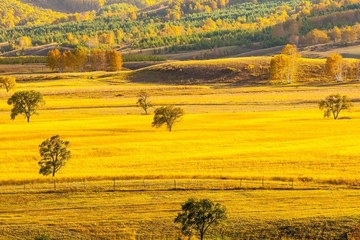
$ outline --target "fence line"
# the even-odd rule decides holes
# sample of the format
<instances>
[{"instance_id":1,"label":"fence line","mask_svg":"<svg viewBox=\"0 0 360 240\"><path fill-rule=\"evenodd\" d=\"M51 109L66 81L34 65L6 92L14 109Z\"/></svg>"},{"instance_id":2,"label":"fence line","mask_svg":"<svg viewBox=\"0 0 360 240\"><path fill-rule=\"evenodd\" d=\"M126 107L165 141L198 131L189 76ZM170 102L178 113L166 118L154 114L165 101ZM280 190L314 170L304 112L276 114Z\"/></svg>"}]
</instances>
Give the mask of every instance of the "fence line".
<instances>
[{"instance_id":1,"label":"fence line","mask_svg":"<svg viewBox=\"0 0 360 240\"><path fill-rule=\"evenodd\" d=\"M322 187L314 183L294 182L293 180L287 181L278 181L262 179L256 180L240 179L236 180L234 179L160 179L124 180L120 180L116 179L108 180L89 181L84 178L83 180L63 182L50 182L36 183L24 182L23 185L0 185L0 193L11 193L26 192L30 193L35 192L68 191L74 192L79 191L150 191L173 190L215 190L268 189L280 190L303 189L317 189Z\"/></svg>"}]
</instances>

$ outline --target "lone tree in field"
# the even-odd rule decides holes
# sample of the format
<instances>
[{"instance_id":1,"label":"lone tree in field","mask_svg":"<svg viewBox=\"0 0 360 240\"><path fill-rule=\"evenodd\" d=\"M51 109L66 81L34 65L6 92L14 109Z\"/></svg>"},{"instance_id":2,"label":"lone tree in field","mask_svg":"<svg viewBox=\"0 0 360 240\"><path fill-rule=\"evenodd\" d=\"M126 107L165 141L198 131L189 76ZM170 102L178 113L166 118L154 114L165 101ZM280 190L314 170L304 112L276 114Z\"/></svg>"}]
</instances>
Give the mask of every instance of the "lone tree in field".
<instances>
[{"instance_id":1,"label":"lone tree in field","mask_svg":"<svg viewBox=\"0 0 360 240\"><path fill-rule=\"evenodd\" d=\"M37 109L44 104L42 93L31 90L32 91L20 91L15 93L8 99L7 104L9 105L13 105L13 108L11 110L11 118L13 121L16 117L16 116L20 114L24 116L27 120L27 122L29 122L32 115L37 114Z\"/></svg>"},{"instance_id":2,"label":"lone tree in field","mask_svg":"<svg viewBox=\"0 0 360 240\"><path fill-rule=\"evenodd\" d=\"M323 100L319 102L319 108L324 111L324 117L330 117L331 113L333 115L334 119L337 119L340 112L343 110L349 109L352 105L352 104L346 95L342 96L339 94L333 94L328 96Z\"/></svg>"},{"instance_id":3,"label":"lone tree in field","mask_svg":"<svg viewBox=\"0 0 360 240\"><path fill-rule=\"evenodd\" d=\"M172 130L173 124L179 120L184 114L184 112L181 108L170 106L166 106L168 107L163 107L157 108L154 112L154 118L152 124L153 128L154 127L160 128L163 124L166 124L169 131L171 132Z\"/></svg>"},{"instance_id":4,"label":"lone tree in field","mask_svg":"<svg viewBox=\"0 0 360 240\"><path fill-rule=\"evenodd\" d=\"M295 45L287 44L279 55L275 55L271 60L270 65L270 79L274 82L279 82L284 83L284 81L289 84L297 80L297 78L299 70L299 63L301 56L297 49Z\"/></svg>"},{"instance_id":5,"label":"lone tree in field","mask_svg":"<svg viewBox=\"0 0 360 240\"><path fill-rule=\"evenodd\" d=\"M71 157L71 153L68 149L69 142L60 139L59 135L57 135L50 138L46 140L39 145L39 149L40 155L42 159L38 163L40 167L39 174L46 176L51 174L54 177L57 172L64 166L66 162Z\"/></svg>"},{"instance_id":6,"label":"lone tree in field","mask_svg":"<svg viewBox=\"0 0 360 240\"><path fill-rule=\"evenodd\" d=\"M145 113L143 114L147 115L148 114L147 110L151 107L152 107L151 103L148 100L149 96L150 97L148 93L144 91L141 91L137 96L138 98L137 105L141 107L144 111Z\"/></svg>"},{"instance_id":7,"label":"lone tree in field","mask_svg":"<svg viewBox=\"0 0 360 240\"><path fill-rule=\"evenodd\" d=\"M208 229L212 226L218 225L221 221L226 219L226 208L217 203L217 204L208 199L204 199L198 200L190 198L182 205L182 212L179 213L173 222L181 224L181 230L184 235L190 236L193 234L193 230L198 234L201 240L203 239L205 234Z\"/></svg>"},{"instance_id":8,"label":"lone tree in field","mask_svg":"<svg viewBox=\"0 0 360 240\"><path fill-rule=\"evenodd\" d=\"M6 90L8 92L12 89L14 89L16 85L16 79L13 77L7 77L4 76L0 77L0 86L3 86Z\"/></svg>"}]
</instances>

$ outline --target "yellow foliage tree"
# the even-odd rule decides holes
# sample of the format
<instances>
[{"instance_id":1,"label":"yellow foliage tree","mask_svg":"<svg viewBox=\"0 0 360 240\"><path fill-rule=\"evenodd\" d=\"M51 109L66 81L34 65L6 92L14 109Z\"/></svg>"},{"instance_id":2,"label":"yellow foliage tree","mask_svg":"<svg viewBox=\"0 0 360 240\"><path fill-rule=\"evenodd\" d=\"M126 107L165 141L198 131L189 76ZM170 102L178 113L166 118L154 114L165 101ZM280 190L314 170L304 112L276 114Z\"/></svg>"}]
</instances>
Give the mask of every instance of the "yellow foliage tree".
<instances>
[{"instance_id":1,"label":"yellow foliage tree","mask_svg":"<svg viewBox=\"0 0 360 240\"><path fill-rule=\"evenodd\" d=\"M327 57L325 66L325 70L327 75L332 78L335 78L336 81L341 82L343 81L343 75L346 70L345 62L344 61L341 54L334 53Z\"/></svg>"},{"instance_id":2,"label":"yellow foliage tree","mask_svg":"<svg viewBox=\"0 0 360 240\"><path fill-rule=\"evenodd\" d=\"M314 29L306 35L306 39L309 44L316 44L327 43L329 40L327 33L324 31L316 29Z\"/></svg>"},{"instance_id":3,"label":"yellow foliage tree","mask_svg":"<svg viewBox=\"0 0 360 240\"><path fill-rule=\"evenodd\" d=\"M336 25L333 29L332 36L333 34L333 38L335 42L340 41L342 37L341 31Z\"/></svg>"},{"instance_id":4,"label":"yellow foliage tree","mask_svg":"<svg viewBox=\"0 0 360 240\"><path fill-rule=\"evenodd\" d=\"M122 66L122 58L120 54L120 53L115 50L108 50L107 52L106 50L106 55L108 62L108 69L111 71L117 71L121 70Z\"/></svg>"},{"instance_id":5,"label":"yellow foliage tree","mask_svg":"<svg viewBox=\"0 0 360 240\"><path fill-rule=\"evenodd\" d=\"M74 62L75 66L74 67L78 69L76 70L80 72L85 70L85 66L87 58L87 51L84 49L76 48L73 52Z\"/></svg>"},{"instance_id":6,"label":"yellow foliage tree","mask_svg":"<svg viewBox=\"0 0 360 240\"><path fill-rule=\"evenodd\" d=\"M17 44L21 47L23 48L28 47L30 47L32 44L31 38L26 36L24 36L20 37L17 41Z\"/></svg>"},{"instance_id":7,"label":"yellow foliage tree","mask_svg":"<svg viewBox=\"0 0 360 240\"><path fill-rule=\"evenodd\" d=\"M279 80L282 84L283 83L285 82L289 84L297 80L297 78L299 70L299 61L301 57L300 52L299 54L295 45L287 44L279 55L275 55L272 59L270 65L270 80L274 82L278 82Z\"/></svg>"},{"instance_id":8,"label":"yellow foliage tree","mask_svg":"<svg viewBox=\"0 0 360 240\"><path fill-rule=\"evenodd\" d=\"M61 52L57 49L56 49L49 51L46 60L46 66L53 70L57 69L58 72L62 72L63 70L63 61Z\"/></svg>"}]
</instances>

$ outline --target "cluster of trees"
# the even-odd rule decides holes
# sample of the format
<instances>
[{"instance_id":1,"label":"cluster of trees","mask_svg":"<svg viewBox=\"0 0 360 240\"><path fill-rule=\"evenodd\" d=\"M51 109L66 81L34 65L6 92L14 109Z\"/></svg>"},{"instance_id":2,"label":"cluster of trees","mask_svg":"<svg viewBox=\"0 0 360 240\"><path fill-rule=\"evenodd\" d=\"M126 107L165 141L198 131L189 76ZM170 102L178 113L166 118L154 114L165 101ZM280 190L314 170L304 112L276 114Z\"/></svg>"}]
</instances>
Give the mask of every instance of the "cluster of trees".
<instances>
[{"instance_id":1,"label":"cluster of trees","mask_svg":"<svg viewBox=\"0 0 360 240\"><path fill-rule=\"evenodd\" d=\"M117 71L121 70L122 66L122 61L121 54L115 50L107 50L93 49L89 51L81 48L76 48L74 51L67 50L62 53L57 49L49 51L46 60L46 65L51 69L60 72L68 71L79 72L85 71L85 69L89 70L104 71Z\"/></svg>"},{"instance_id":2,"label":"cluster of trees","mask_svg":"<svg viewBox=\"0 0 360 240\"><path fill-rule=\"evenodd\" d=\"M360 19L360 0L344 1L325 1L321 0L312 4L310 2L304 1L297 5L296 9L296 13L285 21L279 23L272 27L271 32L271 36L274 38L282 38L287 39L288 42L294 44L311 45L321 43L326 43L331 40L336 41L342 41L346 42L353 41L359 38L360 36L358 23Z\"/></svg>"},{"instance_id":3,"label":"cluster of trees","mask_svg":"<svg viewBox=\"0 0 360 240\"><path fill-rule=\"evenodd\" d=\"M169 105L171 106L162 107L155 109L154 114L153 123L152 121L152 126L158 128L165 124L167 128L171 133L173 125L180 120L184 113L183 109ZM154 106L152 104L149 100L150 95L146 92L145 91L141 91L137 96L138 97L138 101L136 102L137 106L141 107L143 110L145 115L148 115L148 109Z\"/></svg>"},{"instance_id":4,"label":"cluster of trees","mask_svg":"<svg viewBox=\"0 0 360 240\"><path fill-rule=\"evenodd\" d=\"M125 4L132 5L138 7L145 7L153 5L162 1L157 0L62 0L61 2L57 0L24 0L22 1L28 3L45 8L49 8L55 11L70 13L93 11L97 12L109 5L125 3Z\"/></svg>"},{"instance_id":5,"label":"cluster of trees","mask_svg":"<svg viewBox=\"0 0 360 240\"><path fill-rule=\"evenodd\" d=\"M29 37L34 45L56 42L61 43L71 43L86 46L94 44L101 44L100 36L104 34L115 36L114 41L107 41L125 45L130 44L134 48L144 48L165 46L182 45L190 46L204 39L214 38L211 43L211 47L207 44L199 44L197 48L202 47L204 49L222 45L237 44L241 45L252 41L265 40L261 39L252 38L251 35L267 35L269 33L259 31L280 21L283 21L291 12L286 8L280 6L284 2L272 1L265 1L254 4L250 3L236 4L223 9L218 9L210 13L205 12L186 15L179 20L166 22L165 15L145 16L133 21L123 21L122 17L116 16L104 18L105 17L98 17L92 21L74 22L63 24L59 27L58 25L49 25L34 27L25 27L14 29L0 30L0 40L13 41L23 36ZM296 0L287 0L286 3L293 8L296 4ZM225 40L216 37L225 33L229 34ZM69 42L68 35L70 32L73 36L73 40ZM245 36L245 40L241 40Z\"/></svg>"},{"instance_id":6,"label":"cluster of trees","mask_svg":"<svg viewBox=\"0 0 360 240\"><path fill-rule=\"evenodd\" d=\"M166 10L137 12L136 8L128 4L139 4L131 2L121 3L114 1L105 1L103 6L98 13L98 17L92 16L75 15L71 17L72 22L60 25L0 29L0 41L8 41L17 45L27 46L30 40L33 45L43 44L56 42L76 46L95 47L104 44L108 45L119 44L125 47L140 48L155 48L167 46L170 51L198 49L210 49L216 47L235 45L249 45L253 42L262 42L264 47L281 45L287 42L294 44L314 44L327 42L331 39L335 41L351 41L359 38L358 25L353 25L360 20L360 0L341 1L337 0L322 0L311 3L307 1L299 2L295 0L246 2L241 1L207 0L192 1L172 0ZM67 0L74 5L83 5L86 1L74 0ZM145 1L144 5L150 5L157 1ZM97 0L86 2L97 5ZM41 1L53 4L54 0ZM77 22L85 18L89 21Z\"/></svg>"},{"instance_id":7,"label":"cluster of trees","mask_svg":"<svg viewBox=\"0 0 360 240\"><path fill-rule=\"evenodd\" d=\"M302 69L300 66L301 56L297 49L295 45L287 44L283 49L281 54L275 56L271 59L270 66L270 79L272 83L287 83L289 84L297 80L297 78ZM328 56L326 60L325 67L325 73L327 77L331 80L336 80L337 82L341 82L347 79L360 79L360 60L351 60L343 59L340 54L335 53Z\"/></svg>"},{"instance_id":8,"label":"cluster of trees","mask_svg":"<svg viewBox=\"0 0 360 240\"><path fill-rule=\"evenodd\" d=\"M5 28L12 28L18 25L27 25L29 26L43 24L51 24L57 19L65 18L66 14L55 12L49 9L43 9L26 4L23 3L18 0L2 0L0 3L0 27Z\"/></svg>"}]
</instances>

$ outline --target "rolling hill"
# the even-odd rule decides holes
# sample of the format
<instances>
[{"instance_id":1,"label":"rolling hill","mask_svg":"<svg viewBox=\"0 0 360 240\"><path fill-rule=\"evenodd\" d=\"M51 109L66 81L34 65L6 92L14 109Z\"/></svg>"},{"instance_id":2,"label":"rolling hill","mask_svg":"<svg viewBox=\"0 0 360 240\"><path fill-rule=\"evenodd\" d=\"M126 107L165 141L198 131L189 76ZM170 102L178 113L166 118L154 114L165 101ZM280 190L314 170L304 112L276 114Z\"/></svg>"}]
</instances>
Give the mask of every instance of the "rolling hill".
<instances>
[{"instance_id":1,"label":"rolling hill","mask_svg":"<svg viewBox=\"0 0 360 240\"><path fill-rule=\"evenodd\" d=\"M316 54L316 47L311 46L326 46L325 52L331 48L345 47L354 43L360 38L360 0L345 1L331 1L315 0L305 3L298 0L286 0L282 1L268 0L260 0L256 2L250 2L242 0L221 1L205 0L201 3L195 0L184 1L180 0L164 2L152 1L135 1L129 0L121 2L116 0L110 1L85 1L69 0L61 4L62 10L56 1L48 0L44 1L28 0L24 3L17 1L11 2L7 0L3 3L3 9L11 9L14 4L20 5L22 9L34 9L51 13L52 18L40 14L36 19L19 10L2 12L2 22L5 27L0 29L0 42L8 42L8 45L0 45L0 50L4 56L16 54L27 55L35 51L26 51L30 47L57 43L63 47L112 48L121 50L124 54L131 52L165 55L170 59L207 59L240 56L258 56L265 52L268 56L273 52L272 47L282 46L288 43L296 44L306 52L306 56L324 57L322 53ZM59 13L37 7L38 5L67 13ZM23 44L23 38L28 39L29 44ZM88 12L72 13L75 10ZM12 21L8 19L18 19Z\"/></svg>"}]
</instances>

